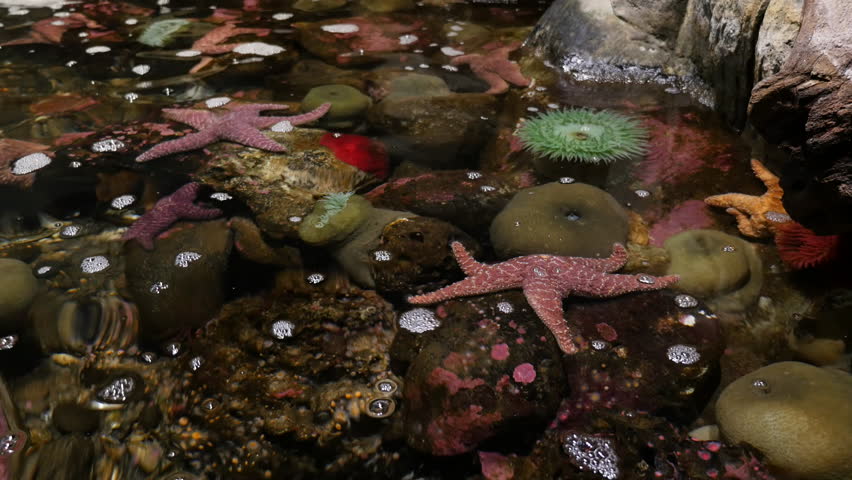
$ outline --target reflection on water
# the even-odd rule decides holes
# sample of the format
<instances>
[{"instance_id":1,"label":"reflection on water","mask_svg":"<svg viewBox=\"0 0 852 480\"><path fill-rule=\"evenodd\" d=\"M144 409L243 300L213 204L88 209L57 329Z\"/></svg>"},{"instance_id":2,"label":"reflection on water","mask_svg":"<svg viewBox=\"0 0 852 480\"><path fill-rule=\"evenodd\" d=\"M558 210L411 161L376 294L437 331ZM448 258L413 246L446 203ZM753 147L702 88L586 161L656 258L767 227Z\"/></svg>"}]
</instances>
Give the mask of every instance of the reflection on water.
<instances>
[{"instance_id":1,"label":"reflection on water","mask_svg":"<svg viewBox=\"0 0 852 480\"><path fill-rule=\"evenodd\" d=\"M770 149L727 128L700 103L670 86L598 84L554 70L523 49L522 42L546 4L439 0L298 0L294 2L21 2L0 5L0 479L381 478L393 479L690 478L772 479L768 465L788 474L807 464L810 480L848 469L850 426L848 373L823 371L791 360L849 368L847 348L852 295L839 267L844 239L815 236L785 213ZM827 434L835 441L815 455L810 446Z\"/></svg>"}]
</instances>

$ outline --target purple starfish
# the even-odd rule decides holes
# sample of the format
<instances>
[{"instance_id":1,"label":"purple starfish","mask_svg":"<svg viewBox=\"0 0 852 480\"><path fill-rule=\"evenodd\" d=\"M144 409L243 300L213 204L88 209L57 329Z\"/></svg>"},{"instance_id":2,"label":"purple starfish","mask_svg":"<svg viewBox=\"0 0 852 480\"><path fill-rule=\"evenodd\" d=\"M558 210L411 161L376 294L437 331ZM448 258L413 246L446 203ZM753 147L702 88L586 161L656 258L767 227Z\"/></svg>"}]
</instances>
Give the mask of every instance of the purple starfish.
<instances>
[{"instance_id":1,"label":"purple starfish","mask_svg":"<svg viewBox=\"0 0 852 480\"><path fill-rule=\"evenodd\" d=\"M331 103L325 103L311 111L300 115L290 116L260 116L260 112L267 110L279 110L287 108L287 105L269 104L244 104L224 107L230 110L226 113L215 113L209 110L189 109L163 109L164 116L171 120L187 124L200 131L179 138L159 144L135 158L137 162L143 162L171 154L198 149L221 140L228 140L252 147L274 152L287 151L284 146L265 136L260 130L286 121L292 126L311 122L322 117L331 107Z\"/></svg>"},{"instance_id":2,"label":"purple starfish","mask_svg":"<svg viewBox=\"0 0 852 480\"><path fill-rule=\"evenodd\" d=\"M125 233L121 239L126 240L136 239L145 249L149 250L153 249L155 238L178 220L187 219L197 220L210 219L220 216L223 212L218 209L202 207L193 203L202 185L195 183L188 183L169 195L160 199L153 208L136 221Z\"/></svg>"},{"instance_id":3,"label":"purple starfish","mask_svg":"<svg viewBox=\"0 0 852 480\"><path fill-rule=\"evenodd\" d=\"M673 284L679 279L678 275L657 277L645 274L629 275L611 273L623 267L627 260L627 252L621 244L615 244L611 257L600 259L544 255L531 255L518 257L492 265L476 262L459 241L451 244L456 259L467 278L434 292L409 298L409 303L420 304L434 303L456 297L476 295L521 287L527 300L539 317L552 332L561 350L569 354L577 353L579 345L584 343L578 332L564 319L562 298L571 295L600 298L617 296L636 291L658 290Z\"/></svg>"}]
</instances>

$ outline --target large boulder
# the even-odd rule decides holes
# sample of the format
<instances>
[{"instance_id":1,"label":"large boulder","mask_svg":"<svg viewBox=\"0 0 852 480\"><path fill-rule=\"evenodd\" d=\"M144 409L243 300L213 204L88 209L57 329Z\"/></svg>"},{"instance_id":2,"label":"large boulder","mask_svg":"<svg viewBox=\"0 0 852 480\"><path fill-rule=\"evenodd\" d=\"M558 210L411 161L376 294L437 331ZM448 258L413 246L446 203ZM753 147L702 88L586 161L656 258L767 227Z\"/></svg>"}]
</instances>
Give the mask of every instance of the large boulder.
<instances>
[{"instance_id":1,"label":"large boulder","mask_svg":"<svg viewBox=\"0 0 852 480\"><path fill-rule=\"evenodd\" d=\"M752 124L768 141L778 144L790 155L781 172L781 184L785 191L784 205L793 218L820 234L826 234L852 231L852 123L852 75L852 4L845 0L805 0L802 25L790 55L780 72L758 83L753 90L749 108Z\"/></svg>"}]
</instances>

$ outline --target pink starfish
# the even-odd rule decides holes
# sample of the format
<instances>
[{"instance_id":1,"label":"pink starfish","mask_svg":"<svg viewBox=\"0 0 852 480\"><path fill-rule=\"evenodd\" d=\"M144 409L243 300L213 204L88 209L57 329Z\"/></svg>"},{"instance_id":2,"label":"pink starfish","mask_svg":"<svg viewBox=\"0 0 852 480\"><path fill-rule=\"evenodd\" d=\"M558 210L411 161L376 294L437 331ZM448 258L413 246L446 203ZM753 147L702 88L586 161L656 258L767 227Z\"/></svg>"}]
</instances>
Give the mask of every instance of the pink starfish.
<instances>
[{"instance_id":1,"label":"pink starfish","mask_svg":"<svg viewBox=\"0 0 852 480\"><path fill-rule=\"evenodd\" d=\"M125 233L121 239L126 240L136 239L145 249L149 250L153 249L154 239L178 220L187 219L199 220L216 218L222 214L222 210L198 206L193 203L202 185L196 183L188 183L169 195L160 199L153 208L136 221Z\"/></svg>"},{"instance_id":2,"label":"pink starfish","mask_svg":"<svg viewBox=\"0 0 852 480\"><path fill-rule=\"evenodd\" d=\"M265 136L259 129L265 129L282 122L287 122L291 125L299 125L319 119L330 109L331 104L325 103L311 111L300 115L283 117L275 116L259 116L260 112L267 110L279 110L287 108L287 105L269 104L244 104L233 106L227 104L228 113L217 114L209 110L187 109L164 109L165 118L187 124L199 130L178 139L160 143L137 157L136 162L143 162L175 153L198 149L221 140L228 140L248 146L274 152L286 151L286 147Z\"/></svg>"},{"instance_id":3,"label":"pink starfish","mask_svg":"<svg viewBox=\"0 0 852 480\"><path fill-rule=\"evenodd\" d=\"M456 297L476 295L521 287L527 300L539 317L552 332L561 350L569 354L576 353L583 342L577 331L564 320L562 298L569 295L600 298L617 296L636 291L645 291L662 289L676 282L679 276L654 277L646 274L628 275L611 273L623 267L627 260L627 252L621 244L615 244L611 257L600 259L543 255L531 255L518 257L496 264L490 265L476 262L460 242L453 242L451 246L456 259L467 278L434 292L409 298L409 303L420 304L434 303Z\"/></svg>"},{"instance_id":4,"label":"pink starfish","mask_svg":"<svg viewBox=\"0 0 852 480\"><path fill-rule=\"evenodd\" d=\"M510 45L493 49L484 55L478 53L459 56L454 58L449 62L453 65L467 64L475 75L489 84L490 88L484 93L491 94L500 94L506 92L509 88L509 83L519 86L529 86L530 80L523 76L517 63L509 60L509 53L517 49L517 45Z\"/></svg>"}]
</instances>

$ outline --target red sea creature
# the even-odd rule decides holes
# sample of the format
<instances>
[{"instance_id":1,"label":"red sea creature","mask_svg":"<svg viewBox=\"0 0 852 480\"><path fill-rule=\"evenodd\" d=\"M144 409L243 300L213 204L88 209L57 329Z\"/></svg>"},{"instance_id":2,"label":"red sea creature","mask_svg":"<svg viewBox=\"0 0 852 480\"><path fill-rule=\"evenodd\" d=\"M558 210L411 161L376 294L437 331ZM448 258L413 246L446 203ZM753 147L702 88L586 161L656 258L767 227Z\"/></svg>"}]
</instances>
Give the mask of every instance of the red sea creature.
<instances>
[{"instance_id":1,"label":"red sea creature","mask_svg":"<svg viewBox=\"0 0 852 480\"><path fill-rule=\"evenodd\" d=\"M254 34L261 37L269 34L271 30L264 28L243 28L237 27L232 23L227 23L208 32L192 44L191 50L198 51L206 55L216 55L230 52L243 43L221 43L230 38L241 35L250 34ZM188 72L195 73L199 71L211 61L211 57L205 56Z\"/></svg>"},{"instance_id":2,"label":"red sea creature","mask_svg":"<svg viewBox=\"0 0 852 480\"><path fill-rule=\"evenodd\" d=\"M840 253L840 236L836 235L820 236L798 223L790 221L776 227L775 241L778 249L779 255L785 264L794 269L805 269L825 264L837 258Z\"/></svg>"},{"instance_id":3,"label":"red sea creature","mask_svg":"<svg viewBox=\"0 0 852 480\"><path fill-rule=\"evenodd\" d=\"M44 115L53 115L57 114L81 111L86 109L98 103L98 101L91 97L73 93L63 93L47 97L42 100L30 105L29 109L32 114L37 116Z\"/></svg>"},{"instance_id":4,"label":"red sea creature","mask_svg":"<svg viewBox=\"0 0 852 480\"><path fill-rule=\"evenodd\" d=\"M389 159L385 146L377 141L365 136L350 134L326 133L320 140L321 145L331 150L338 159L363 171L371 174L383 180L389 175Z\"/></svg>"}]
</instances>

